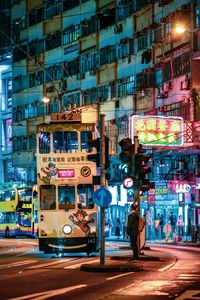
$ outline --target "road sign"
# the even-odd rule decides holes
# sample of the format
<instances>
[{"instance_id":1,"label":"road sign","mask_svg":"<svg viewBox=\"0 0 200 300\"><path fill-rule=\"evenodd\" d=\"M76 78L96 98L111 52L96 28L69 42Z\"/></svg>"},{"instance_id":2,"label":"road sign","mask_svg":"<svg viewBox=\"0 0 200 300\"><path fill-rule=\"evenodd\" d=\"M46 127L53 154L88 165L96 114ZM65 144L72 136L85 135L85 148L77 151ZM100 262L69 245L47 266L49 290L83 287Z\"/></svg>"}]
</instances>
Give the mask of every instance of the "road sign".
<instances>
[{"instance_id":1,"label":"road sign","mask_svg":"<svg viewBox=\"0 0 200 300\"><path fill-rule=\"evenodd\" d=\"M131 188L132 187L134 183L133 179L129 177L130 178L125 178L123 182L125 188Z\"/></svg>"},{"instance_id":2,"label":"road sign","mask_svg":"<svg viewBox=\"0 0 200 300\"><path fill-rule=\"evenodd\" d=\"M119 167L119 169L123 172L121 173L127 174L129 169L128 170L128 165L126 164L121 164Z\"/></svg>"},{"instance_id":3,"label":"road sign","mask_svg":"<svg viewBox=\"0 0 200 300\"><path fill-rule=\"evenodd\" d=\"M134 194L134 190L131 188L127 190L127 195L129 196L133 196Z\"/></svg>"},{"instance_id":4,"label":"road sign","mask_svg":"<svg viewBox=\"0 0 200 300\"><path fill-rule=\"evenodd\" d=\"M92 197L93 197L93 200L96 205L101 207L105 207L109 205L111 203L112 199L112 195L108 190L104 188L99 188L101 189L97 189L94 193Z\"/></svg>"}]
</instances>

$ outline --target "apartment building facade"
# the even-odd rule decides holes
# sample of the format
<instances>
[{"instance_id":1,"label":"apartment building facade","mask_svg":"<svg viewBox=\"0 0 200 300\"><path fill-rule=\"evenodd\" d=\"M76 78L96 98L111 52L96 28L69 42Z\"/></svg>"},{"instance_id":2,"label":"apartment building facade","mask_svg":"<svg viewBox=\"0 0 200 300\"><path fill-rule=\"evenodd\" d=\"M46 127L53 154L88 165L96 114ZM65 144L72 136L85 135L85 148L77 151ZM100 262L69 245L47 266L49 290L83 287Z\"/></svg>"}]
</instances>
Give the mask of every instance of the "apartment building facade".
<instances>
[{"instance_id":1,"label":"apartment building facade","mask_svg":"<svg viewBox=\"0 0 200 300\"><path fill-rule=\"evenodd\" d=\"M62 103L62 110L66 110L71 103L80 108L98 104L100 113L106 114L106 132L110 139L110 152L112 157L112 185L120 202L124 194L120 181L118 152L120 151L118 142L129 135L129 115L181 116L184 120L184 140L184 148L191 149L196 148L199 142L198 123L200 119L198 99L199 79L199 52L200 48L199 39L199 1L194 2L185 0L176 1L166 0L153 1L147 0L136 1L132 0L77 0L73 1L61 0L15 0L12 4L13 54L13 164L17 167L25 167L32 182L36 181L36 162L35 158L36 138L36 124L49 122L49 116L51 112L59 112L58 97ZM187 28L183 35L175 34L175 26L181 23ZM43 104L42 100L45 95L51 98L50 104ZM195 170L197 173L198 163Z\"/></svg>"}]
</instances>

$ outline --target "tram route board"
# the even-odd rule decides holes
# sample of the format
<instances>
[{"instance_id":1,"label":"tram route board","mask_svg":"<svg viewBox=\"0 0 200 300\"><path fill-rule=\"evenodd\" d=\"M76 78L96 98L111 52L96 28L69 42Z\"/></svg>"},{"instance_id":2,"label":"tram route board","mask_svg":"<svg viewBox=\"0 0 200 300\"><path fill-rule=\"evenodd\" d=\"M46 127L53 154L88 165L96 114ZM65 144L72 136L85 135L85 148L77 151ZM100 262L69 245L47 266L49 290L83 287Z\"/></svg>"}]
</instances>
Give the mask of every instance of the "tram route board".
<instances>
[{"instance_id":1,"label":"tram route board","mask_svg":"<svg viewBox=\"0 0 200 300\"><path fill-rule=\"evenodd\" d=\"M60 122L58 123L63 122L81 122L81 113L51 113L51 122Z\"/></svg>"}]
</instances>

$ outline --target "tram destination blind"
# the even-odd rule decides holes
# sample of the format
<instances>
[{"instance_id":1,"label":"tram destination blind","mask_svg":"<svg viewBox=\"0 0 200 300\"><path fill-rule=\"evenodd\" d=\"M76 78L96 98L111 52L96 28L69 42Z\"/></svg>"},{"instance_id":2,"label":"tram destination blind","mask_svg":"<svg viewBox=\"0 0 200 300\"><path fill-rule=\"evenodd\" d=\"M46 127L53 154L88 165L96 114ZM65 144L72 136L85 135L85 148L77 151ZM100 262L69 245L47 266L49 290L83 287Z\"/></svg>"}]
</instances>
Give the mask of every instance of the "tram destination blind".
<instances>
[{"instance_id":1,"label":"tram destination blind","mask_svg":"<svg viewBox=\"0 0 200 300\"><path fill-rule=\"evenodd\" d=\"M58 123L63 122L81 122L81 114L79 113L52 113L51 116L51 122L60 122Z\"/></svg>"}]
</instances>

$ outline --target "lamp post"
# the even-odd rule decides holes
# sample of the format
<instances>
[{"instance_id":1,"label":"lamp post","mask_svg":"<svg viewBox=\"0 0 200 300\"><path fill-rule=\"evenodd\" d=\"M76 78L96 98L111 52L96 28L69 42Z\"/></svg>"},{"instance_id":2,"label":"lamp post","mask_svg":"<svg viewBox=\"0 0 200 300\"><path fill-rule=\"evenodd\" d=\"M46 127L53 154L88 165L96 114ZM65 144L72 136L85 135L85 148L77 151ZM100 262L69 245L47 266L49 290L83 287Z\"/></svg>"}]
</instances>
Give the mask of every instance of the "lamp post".
<instances>
[{"instance_id":1,"label":"lamp post","mask_svg":"<svg viewBox=\"0 0 200 300\"><path fill-rule=\"evenodd\" d=\"M58 96L59 114L60 113L62 112L62 104L61 106L62 97L63 93L62 92L60 93L58 89L54 86L50 86L49 93L54 92L56 91ZM46 104L50 102L50 97L49 99L46 95L45 98L44 96L42 100L44 104L45 102Z\"/></svg>"}]
</instances>

